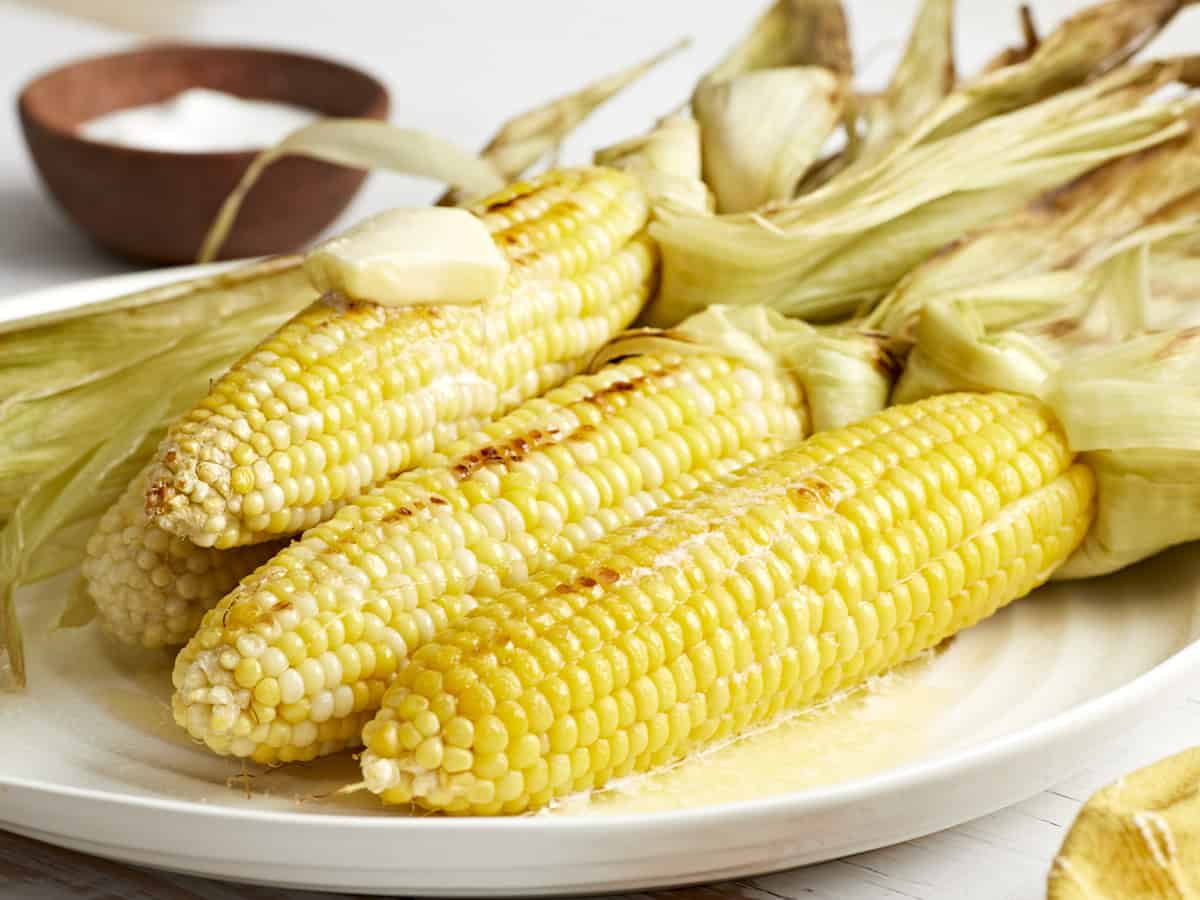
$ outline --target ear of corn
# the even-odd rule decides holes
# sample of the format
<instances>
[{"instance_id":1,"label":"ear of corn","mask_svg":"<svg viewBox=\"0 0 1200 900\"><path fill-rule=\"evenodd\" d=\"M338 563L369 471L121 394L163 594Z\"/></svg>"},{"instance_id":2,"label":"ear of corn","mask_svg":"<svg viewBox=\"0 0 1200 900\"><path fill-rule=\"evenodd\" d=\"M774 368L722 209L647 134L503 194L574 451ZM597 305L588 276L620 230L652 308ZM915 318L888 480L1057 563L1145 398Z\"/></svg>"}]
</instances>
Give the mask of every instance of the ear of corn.
<instances>
[{"instance_id":1,"label":"ear of corn","mask_svg":"<svg viewBox=\"0 0 1200 900\"><path fill-rule=\"evenodd\" d=\"M103 516L88 542L81 569L87 593L94 603L104 630L122 643L150 648L181 646L193 635L204 614L242 578L279 551L277 541L226 550L199 547L158 527L145 515L144 497L149 469L144 469Z\"/></svg>"},{"instance_id":2,"label":"ear of corn","mask_svg":"<svg viewBox=\"0 0 1200 900\"><path fill-rule=\"evenodd\" d=\"M1074 464L1062 432L1037 401L996 394L942 396L908 407L895 407L856 425L822 434L728 478L713 481L506 592L416 650L385 696L383 710L364 730L364 781L385 800L456 813L515 813L545 805L570 792L600 788L616 777L648 771L840 691L943 641L1041 584L1081 540L1092 518L1093 480L1086 466Z\"/></svg>"},{"instance_id":3,"label":"ear of corn","mask_svg":"<svg viewBox=\"0 0 1200 900\"><path fill-rule=\"evenodd\" d=\"M638 355L575 378L453 447L443 465L407 473L343 508L332 520L312 529L251 576L210 612L176 662L174 709L175 719L214 751L269 763L311 758L356 744L401 662L437 632L500 593L626 523L713 478L800 440L806 427L800 394L790 376L712 352L668 352Z\"/></svg>"},{"instance_id":4,"label":"ear of corn","mask_svg":"<svg viewBox=\"0 0 1200 900\"><path fill-rule=\"evenodd\" d=\"M344 502L478 428L480 424L557 384L582 367L588 355L632 320L654 288L657 252L642 232L648 203L634 176L600 168L560 171L506 189L475 208L512 266L508 288L498 296L470 306L385 307L326 298L307 309L216 381L208 397L172 427L160 450L147 495L147 510L162 528L200 545L226 548L298 532L330 517Z\"/></svg>"}]
</instances>

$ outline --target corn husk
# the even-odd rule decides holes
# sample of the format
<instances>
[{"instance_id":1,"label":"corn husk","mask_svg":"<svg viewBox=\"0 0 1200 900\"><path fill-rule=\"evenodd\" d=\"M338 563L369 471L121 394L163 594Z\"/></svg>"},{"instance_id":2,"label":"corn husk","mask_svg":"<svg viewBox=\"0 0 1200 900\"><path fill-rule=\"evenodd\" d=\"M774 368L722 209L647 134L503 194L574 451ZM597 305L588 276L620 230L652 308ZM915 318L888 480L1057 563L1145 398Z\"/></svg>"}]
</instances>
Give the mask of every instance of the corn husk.
<instances>
[{"instance_id":1,"label":"corn husk","mask_svg":"<svg viewBox=\"0 0 1200 900\"><path fill-rule=\"evenodd\" d=\"M1020 280L1072 266L1088 265L1109 252L1115 243L1144 224L1169 221L1189 215L1188 200L1200 182L1200 130L1194 117L1187 135L1108 164L1063 187L1057 187L1040 196L1020 210L954 242L909 272L867 318L866 326L896 334L905 333L925 303L978 286L1006 280Z\"/></svg>"},{"instance_id":2,"label":"corn husk","mask_svg":"<svg viewBox=\"0 0 1200 900\"><path fill-rule=\"evenodd\" d=\"M201 263L215 259L237 216L245 197L267 167L285 156L298 155L355 168L372 169L380 168L445 182L460 189L469 197L489 193L503 186L506 182L491 163L430 134L412 129L403 129L378 120L326 118L294 130L274 146L260 152L251 163L234 190L224 202L203 243L198 259Z\"/></svg>"},{"instance_id":3,"label":"corn husk","mask_svg":"<svg viewBox=\"0 0 1200 900\"><path fill-rule=\"evenodd\" d=\"M246 196L268 166L287 155L298 155L360 169L380 169L441 181L451 187L438 203L455 206L499 189L560 145L595 109L689 44L685 40L639 63L506 121L479 156L423 131L399 127L375 120L326 118L304 126L258 154L220 210L205 239L198 257L200 263L216 259Z\"/></svg>"},{"instance_id":4,"label":"corn husk","mask_svg":"<svg viewBox=\"0 0 1200 900\"><path fill-rule=\"evenodd\" d=\"M991 117L1039 102L1055 94L1081 85L1124 64L1160 32L1188 0L1110 0L1086 8L1064 20L1055 31L1039 42L1029 57L1001 67L991 67L950 95L909 137L914 143L934 140L960 132Z\"/></svg>"},{"instance_id":5,"label":"corn husk","mask_svg":"<svg viewBox=\"0 0 1200 900\"><path fill-rule=\"evenodd\" d=\"M716 198L718 212L733 213L756 209L773 202L791 200L801 179L818 156L828 136L841 119L845 95L844 83L827 69L813 66L790 66L753 71L724 80L706 79L699 84L692 98L692 107L701 129L704 175Z\"/></svg>"},{"instance_id":6,"label":"corn husk","mask_svg":"<svg viewBox=\"0 0 1200 900\"><path fill-rule=\"evenodd\" d=\"M676 206L707 214L713 209L712 196L701 176L701 153L699 124L691 117L680 113L662 118L649 133L597 150L593 160L598 164L635 172L642 179L654 204Z\"/></svg>"},{"instance_id":7,"label":"corn husk","mask_svg":"<svg viewBox=\"0 0 1200 900\"><path fill-rule=\"evenodd\" d=\"M1042 41L1032 10L1028 3L1022 3L1017 10L1019 25L1023 40L1022 45L1006 47L987 62L981 70L981 74L989 73L997 69L1019 64L1025 62L1036 52Z\"/></svg>"},{"instance_id":8,"label":"corn husk","mask_svg":"<svg viewBox=\"0 0 1200 900\"><path fill-rule=\"evenodd\" d=\"M953 239L1020 207L1046 190L1111 161L1175 138L1186 130L1187 101L1143 102L1173 78L1178 70L1168 62L1130 66L1026 108L992 118L943 139L895 149L874 166L836 178L817 191L763 213L710 216L668 206L660 210L651 231L663 249L663 285L645 317L650 324L668 326L711 303L764 304L792 316L821 319L839 317L876 303L913 267Z\"/></svg>"},{"instance_id":9,"label":"corn husk","mask_svg":"<svg viewBox=\"0 0 1200 900\"><path fill-rule=\"evenodd\" d=\"M636 82L662 63L690 45L690 40L684 39L651 57L514 117L502 125L480 154L506 182L513 180L559 148L565 139L599 107ZM439 200L439 205L457 205L468 199L461 192L452 189Z\"/></svg>"},{"instance_id":10,"label":"corn husk","mask_svg":"<svg viewBox=\"0 0 1200 900\"><path fill-rule=\"evenodd\" d=\"M706 76L704 80L725 81L756 70L795 66L814 66L823 68L838 76L849 79L853 74L853 56L850 45L846 16L841 0L777 0L760 18L744 38L736 44Z\"/></svg>"},{"instance_id":11,"label":"corn husk","mask_svg":"<svg viewBox=\"0 0 1200 900\"><path fill-rule=\"evenodd\" d=\"M1194 286L1190 297L1159 298L1152 295L1156 245L1166 243L1172 257L1200 233L1200 218L1147 227L1090 272L1068 309L1006 329L989 328L979 317L977 307L957 301L932 301L921 313L913 349L891 399L899 404L950 390L1008 390L1037 396L1051 407L1062 424L1072 450L1081 454L1097 475L1099 504L1096 519L1082 546L1054 576L1063 580L1110 573L1176 544L1200 538L1200 325L1200 284Z\"/></svg>"},{"instance_id":12,"label":"corn husk","mask_svg":"<svg viewBox=\"0 0 1200 900\"><path fill-rule=\"evenodd\" d=\"M672 330L705 345L723 347L727 353L754 361L764 359L788 372L802 385L814 432L845 426L884 409L899 367L884 336L857 330L852 327L817 328L764 307L740 307L716 305L693 316ZM759 347L766 355L755 357L746 347Z\"/></svg>"},{"instance_id":13,"label":"corn husk","mask_svg":"<svg viewBox=\"0 0 1200 900\"><path fill-rule=\"evenodd\" d=\"M22 686L25 678L15 600L16 589L77 565L96 518L109 506L150 456L167 422L205 394L209 380L316 297L291 258L255 264L191 283L152 289L89 308L7 324L0 338L0 482L0 687Z\"/></svg>"},{"instance_id":14,"label":"corn husk","mask_svg":"<svg viewBox=\"0 0 1200 900\"><path fill-rule=\"evenodd\" d=\"M956 80L953 40L954 0L925 0L915 19L906 48L886 90L882 94L861 98L858 111L862 122L853 132L855 138L846 148L840 168L866 167L882 158L923 120L954 87Z\"/></svg>"}]
</instances>

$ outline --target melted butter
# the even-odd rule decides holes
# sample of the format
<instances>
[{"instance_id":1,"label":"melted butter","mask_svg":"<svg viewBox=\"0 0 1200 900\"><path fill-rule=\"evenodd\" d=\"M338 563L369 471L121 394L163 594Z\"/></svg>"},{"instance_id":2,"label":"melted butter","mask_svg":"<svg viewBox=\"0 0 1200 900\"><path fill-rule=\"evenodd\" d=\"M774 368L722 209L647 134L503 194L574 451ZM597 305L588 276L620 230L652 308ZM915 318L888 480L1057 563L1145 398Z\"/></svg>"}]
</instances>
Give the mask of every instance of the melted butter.
<instances>
[{"instance_id":1,"label":"melted butter","mask_svg":"<svg viewBox=\"0 0 1200 900\"><path fill-rule=\"evenodd\" d=\"M936 654L928 652L916 660L865 683L856 690L694 756L666 770L621 780L604 790L566 799L547 813L553 815L606 815L668 811L763 798L863 777L903 764L922 754L930 747L931 723L952 696L952 689L922 677Z\"/></svg>"},{"instance_id":2,"label":"melted butter","mask_svg":"<svg viewBox=\"0 0 1200 900\"><path fill-rule=\"evenodd\" d=\"M191 747L195 745L184 730L175 723L169 703L141 691L118 688L105 688L98 692L96 698L101 707L114 719L148 737L153 737L178 746Z\"/></svg>"}]
</instances>

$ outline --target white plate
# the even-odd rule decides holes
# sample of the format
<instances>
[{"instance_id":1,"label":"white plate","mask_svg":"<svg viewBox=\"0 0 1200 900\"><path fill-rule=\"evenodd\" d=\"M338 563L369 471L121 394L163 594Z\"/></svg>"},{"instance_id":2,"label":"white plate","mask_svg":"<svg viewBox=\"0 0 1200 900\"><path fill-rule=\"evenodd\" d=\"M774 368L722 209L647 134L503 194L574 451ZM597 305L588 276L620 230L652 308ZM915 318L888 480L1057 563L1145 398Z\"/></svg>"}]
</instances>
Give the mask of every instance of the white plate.
<instances>
[{"instance_id":1,"label":"white plate","mask_svg":"<svg viewBox=\"0 0 1200 900\"><path fill-rule=\"evenodd\" d=\"M944 650L872 685L869 691L653 778L546 814L510 820L457 820L383 813L368 795L327 796L357 775L349 756L226 782L242 769L188 743L169 720L167 656L115 656L93 628L51 633L49 625L63 602L68 576L24 592L19 600L29 640L32 688L26 696L0 695L0 827L110 858L217 877L300 887L403 894L560 894L626 890L744 876L842 856L932 833L1029 797L1080 768L1101 742L1127 732L1162 699L1200 670L1200 570L1200 548L1187 546L1107 580L1046 588L951 642ZM156 273L84 283L0 303L0 318L96 300L171 277Z\"/></svg>"}]
</instances>

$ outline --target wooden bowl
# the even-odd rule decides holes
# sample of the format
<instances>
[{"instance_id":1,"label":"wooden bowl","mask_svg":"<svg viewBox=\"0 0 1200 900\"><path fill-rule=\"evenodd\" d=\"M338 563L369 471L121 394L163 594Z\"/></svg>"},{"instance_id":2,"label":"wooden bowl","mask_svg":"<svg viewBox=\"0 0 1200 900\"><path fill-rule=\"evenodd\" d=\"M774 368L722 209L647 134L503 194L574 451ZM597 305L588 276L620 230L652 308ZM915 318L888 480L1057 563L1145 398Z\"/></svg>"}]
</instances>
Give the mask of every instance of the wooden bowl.
<instances>
[{"instance_id":1,"label":"wooden bowl","mask_svg":"<svg viewBox=\"0 0 1200 900\"><path fill-rule=\"evenodd\" d=\"M254 152L167 152L139 149L87 139L75 131L81 123L114 110L163 101L190 87L206 87L249 98L283 101L327 115L386 119L389 102L385 86L359 70L321 58L287 52L241 47L167 44L82 60L41 75L25 87L18 98L19 116L30 152L44 183L67 214L97 242L121 255L148 262L192 263L219 208L254 157ZM298 157L287 157L271 165L252 189L220 254L224 259L293 251L315 237L342 212L365 180L365 172Z\"/></svg>"}]
</instances>

